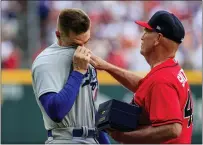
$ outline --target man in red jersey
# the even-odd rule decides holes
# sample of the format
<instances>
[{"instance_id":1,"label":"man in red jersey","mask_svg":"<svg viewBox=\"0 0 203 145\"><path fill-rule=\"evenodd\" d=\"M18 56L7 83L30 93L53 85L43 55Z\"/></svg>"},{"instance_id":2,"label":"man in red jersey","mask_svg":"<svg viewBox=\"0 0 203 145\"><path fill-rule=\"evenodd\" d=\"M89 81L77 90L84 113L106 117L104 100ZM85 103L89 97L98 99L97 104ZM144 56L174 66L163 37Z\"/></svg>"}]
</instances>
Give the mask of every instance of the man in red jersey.
<instances>
[{"instance_id":1,"label":"man in red jersey","mask_svg":"<svg viewBox=\"0 0 203 145\"><path fill-rule=\"evenodd\" d=\"M142 113L139 122L139 126L135 131L125 132L114 131L109 133L115 140L121 143L131 144L140 143L173 143L177 144L184 143L191 143L193 123L193 110L192 99L189 84L188 86L187 78L183 70L174 58L177 50L185 35L184 27L177 17L173 14L166 11L157 11L148 22L136 21L134 22L146 29L141 39L142 41L141 49L140 53L144 56L146 60L151 67L151 71L143 78L136 75L132 72L122 69L111 64L94 55L91 58L91 64L95 66L98 69L105 70L124 86L133 92L135 91L132 103L142 107Z\"/></svg>"}]
</instances>

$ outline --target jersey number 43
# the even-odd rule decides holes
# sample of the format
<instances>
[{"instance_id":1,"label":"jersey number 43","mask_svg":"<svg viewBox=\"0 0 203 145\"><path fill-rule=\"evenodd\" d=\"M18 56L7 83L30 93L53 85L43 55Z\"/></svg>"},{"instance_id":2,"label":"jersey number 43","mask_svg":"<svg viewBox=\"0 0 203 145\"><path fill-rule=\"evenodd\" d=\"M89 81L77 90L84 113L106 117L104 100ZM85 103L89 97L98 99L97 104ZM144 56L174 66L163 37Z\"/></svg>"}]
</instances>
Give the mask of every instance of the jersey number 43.
<instances>
[{"instance_id":1,"label":"jersey number 43","mask_svg":"<svg viewBox=\"0 0 203 145\"><path fill-rule=\"evenodd\" d=\"M193 122L193 113L192 102L190 92L188 89L188 94L187 101L185 105L184 112L184 118L188 118L188 123L187 127L189 128Z\"/></svg>"}]
</instances>

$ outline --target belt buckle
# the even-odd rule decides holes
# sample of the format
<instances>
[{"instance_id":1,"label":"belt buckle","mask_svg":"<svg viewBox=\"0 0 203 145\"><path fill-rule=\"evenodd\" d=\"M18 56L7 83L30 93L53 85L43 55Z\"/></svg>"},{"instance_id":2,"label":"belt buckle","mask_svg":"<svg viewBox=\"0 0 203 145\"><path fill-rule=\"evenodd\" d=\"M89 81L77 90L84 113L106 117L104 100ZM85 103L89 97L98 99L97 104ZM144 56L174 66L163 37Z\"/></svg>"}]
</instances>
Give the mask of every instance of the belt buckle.
<instances>
[{"instance_id":1,"label":"belt buckle","mask_svg":"<svg viewBox=\"0 0 203 145\"><path fill-rule=\"evenodd\" d=\"M82 126L82 130L83 132L82 137L87 138L88 136L88 127L86 126Z\"/></svg>"},{"instance_id":2,"label":"belt buckle","mask_svg":"<svg viewBox=\"0 0 203 145\"><path fill-rule=\"evenodd\" d=\"M91 129L90 129L86 126L82 126L82 133L83 131L82 137L87 138L91 136L94 137L99 137L99 130L97 128Z\"/></svg>"}]
</instances>

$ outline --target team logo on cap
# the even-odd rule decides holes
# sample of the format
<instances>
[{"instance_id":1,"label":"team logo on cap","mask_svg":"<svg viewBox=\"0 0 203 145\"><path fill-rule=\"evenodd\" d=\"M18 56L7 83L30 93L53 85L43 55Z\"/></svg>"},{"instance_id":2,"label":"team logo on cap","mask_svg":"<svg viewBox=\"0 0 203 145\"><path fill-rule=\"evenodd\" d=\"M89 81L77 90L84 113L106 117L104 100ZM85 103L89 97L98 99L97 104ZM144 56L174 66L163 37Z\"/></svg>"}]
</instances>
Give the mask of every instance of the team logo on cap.
<instances>
[{"instance_id":1,"label":"team logo on cap","mask_svg":"<svg viewBox=\"0 0 203 145\"><path fill-rule=\"evenodd\" d=\"M161 30L160 26L157 26L156 28L157 30Z\"/></svg>"}]
</instances>

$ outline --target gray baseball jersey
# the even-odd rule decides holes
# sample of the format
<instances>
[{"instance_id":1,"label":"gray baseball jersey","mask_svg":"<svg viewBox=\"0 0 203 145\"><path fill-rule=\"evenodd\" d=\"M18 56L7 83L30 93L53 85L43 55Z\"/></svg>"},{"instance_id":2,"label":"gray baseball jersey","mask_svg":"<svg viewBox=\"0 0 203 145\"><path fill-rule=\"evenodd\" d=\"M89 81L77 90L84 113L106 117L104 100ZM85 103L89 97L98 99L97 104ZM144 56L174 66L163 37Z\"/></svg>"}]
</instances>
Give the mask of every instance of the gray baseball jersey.
<instances>
[{"instance_id":1,"label":"gray baseball jersey","mask_svg":"<svg viewBox=\"0 0 203 145\"><path fill-rule=\"evenodd\" d=\"M41 110L43 117L45 128L48 130L56 128L76 127L87 126L92 128L95 127L95 111L94 98L96 97L96 93L98 88L98 84L96 72L93 66L89 66L88 72L85 76L80 87L79 93L76 100L73 105L71 109L64 119L59 123L52 121L45 111L38 98L43 94L49 92L54 92L58 93L64 86L67 81L68 77L71 72L71 67L73 55L75 51L75 47L62 47L55 43L47 48L39 54L33 63L32 68L32 74L33 88L36 98L38 104Z\"/></svg>"}]
</instances>

